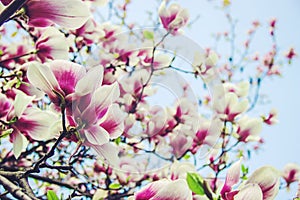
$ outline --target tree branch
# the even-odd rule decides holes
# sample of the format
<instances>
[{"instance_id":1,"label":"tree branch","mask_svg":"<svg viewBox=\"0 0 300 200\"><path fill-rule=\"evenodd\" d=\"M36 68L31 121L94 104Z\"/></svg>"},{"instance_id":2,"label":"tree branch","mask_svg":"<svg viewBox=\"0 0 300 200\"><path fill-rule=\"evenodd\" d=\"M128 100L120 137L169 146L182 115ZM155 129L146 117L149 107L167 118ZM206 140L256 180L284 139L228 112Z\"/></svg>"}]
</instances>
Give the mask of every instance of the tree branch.
<instances>
[{"instance_id":1,"label":"tree branch","mask_svg":"<svg viewBox=\"0 0 300 200\"><path fill-rule=\"evenodd\" d=\"M17 186L11 182L5 177L1 175L0 176L0 184L11 194L16 198L19 199L28 200L32 200L32 198L28 195L23 192L20 187Z\"/></svg>"},{"instance_id":2,"label":"tree branch","mask_svg":"<svg viewBox=\"0 0 300 200\"><path fill-rule=\"evenodd\" d=\"M0 26L2 26L12 15L24 5L27 1L28 0L13 0L15 1L11 2L7 8L3 10L3 11L0 15Z\"/></svg>"}]
</instances>

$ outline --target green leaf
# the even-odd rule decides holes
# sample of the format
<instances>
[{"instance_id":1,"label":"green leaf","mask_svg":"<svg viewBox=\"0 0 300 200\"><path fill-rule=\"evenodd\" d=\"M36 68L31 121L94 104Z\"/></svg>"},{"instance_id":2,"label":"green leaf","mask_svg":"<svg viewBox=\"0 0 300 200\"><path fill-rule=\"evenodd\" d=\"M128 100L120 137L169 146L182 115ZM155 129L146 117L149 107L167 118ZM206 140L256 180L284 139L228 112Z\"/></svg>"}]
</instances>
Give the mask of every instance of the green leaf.
<instances>
[{"instance_id":1,"label":"green leaf","mask_svg":"<svg viewBox=\"0 0 300 200\"><path fill-rule=\"evenodd\" d=\"M118 183L111 183L109 186L110 189L117 189L121 188L121 185Z\"/></svg>"},{"instance_id":2,"label":"green leaf","mask_svg":"<svg viewBox=\"0 0 300 200\"><path fill-rule=\"evenodd\" d=\"M145 38L146 39L150 40L154 40L154 33L150 31L145 30L144 32L143 30L143 35Z\"/></svg>"},{"instance_id":3,"label":"green leaf","mask_svg":"<svg viewBox=\"0 0 300 200\"><path fill-rule=\"evenodd\" d=\"M249 168L245 167L246 166L242 164L241 167L243 175L244 174L248 174L248 169Z\"/></svg>"},{"instance_id":4,"label":"green leaf","mask_svg":"<svg viewBox=\"0 0 300 200\"><path fill-rule=\"evenodd\" d=\"M205 193L204 189L203 188L203 179L196 173L187 173L187 178L186 178L188 185L192 192L194 192L196 194L200 195L204 195Z\"/></svg>"},{"instance_id":5,"label":"green leaf","mask_svg":"<svg viewBox=\"0 0 300 200\"><path fill-rule=\"evenodd\" d=\"M47 193L47 199L50 200L59 200L59 199L56 194L53 190L48 190Z\"/></svg>"},{"instance_id":6,"label":"green leaf","mask_svg":"<svg viewBox=\"0 0 300 200\"><path fill-rule=\"evenodd\" d=\"M115 142L118 146L121 142L121 137L118 137L115 141Z\"/></svg>"},{"instance_id":7,"label":"green leaf","mask_svg":"<svg viewBox=\"0 0 300 200\"><path fill-rule=\"evenodd\" d=\"M186 154L182 157L186 160L188 160L191 156L187 154Z\"/></svg>"}]
</instances>

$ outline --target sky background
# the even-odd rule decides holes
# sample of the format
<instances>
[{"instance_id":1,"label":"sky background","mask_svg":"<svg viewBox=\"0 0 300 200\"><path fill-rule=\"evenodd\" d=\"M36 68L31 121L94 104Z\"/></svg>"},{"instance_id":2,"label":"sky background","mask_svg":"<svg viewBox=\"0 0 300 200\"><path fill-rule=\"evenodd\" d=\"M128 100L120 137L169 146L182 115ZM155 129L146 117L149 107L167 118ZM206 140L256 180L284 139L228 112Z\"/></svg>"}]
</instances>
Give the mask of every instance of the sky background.
<instances>
[{"instance_id":1,"label":"sky background","mask_svg":"<svg viewBox=\"0 0 300 200\"><path fill-rule=\"evenodd\" d=\"M269 101L268 105L260 106L253 112L263 113L268 111L272 108L276 108L279 113L279 124L270 127L264 126L262 134L266 142L259 154L254 155L249 163L250 172L264 165L272 165L281 170L286 163L292 162L300 164L300 142L299 132L300 120L300 77L300 61L298 56L290 66L285 66L282 72L282 77L273 78L263 82L261 90L261 95L266 95ZM232 4L230 10L232 17L238 20L236 27L237 41L237 45L241 46L246 37L246 32L251 26L252 20L259 20L264 27L257 32L252 48L264 54L270 48L271 40L268 34L268 21L275 16L278 20L277 27L277 39L279 49L282 53L290 47L294 47L300 53L300 0L287 0L283 1L275 0L232 0ZM178 3L189 10L191 18L192 19L199 15L199 19L194 23L191 29L185 29L185 35L191 38L202 47L212 46L215 43L211 36L212 33L221 32L229 30L229 26L221 10L216 9L215 5L221 5L220 1L214 0L210 1L202 0L191 0L187 1L179 0ZM150 1L141 0L139 1L134 1L133 5L129 7L129 19L136 20L146 19L145 15L145 11L153 8L158 5L154 3L149 3ZM297 189L297 183L294 183L290 192L281 191L276 199L280 200L293 198ZM226 54L226 50L220 53Z\"/></svg>"}]
</instances>

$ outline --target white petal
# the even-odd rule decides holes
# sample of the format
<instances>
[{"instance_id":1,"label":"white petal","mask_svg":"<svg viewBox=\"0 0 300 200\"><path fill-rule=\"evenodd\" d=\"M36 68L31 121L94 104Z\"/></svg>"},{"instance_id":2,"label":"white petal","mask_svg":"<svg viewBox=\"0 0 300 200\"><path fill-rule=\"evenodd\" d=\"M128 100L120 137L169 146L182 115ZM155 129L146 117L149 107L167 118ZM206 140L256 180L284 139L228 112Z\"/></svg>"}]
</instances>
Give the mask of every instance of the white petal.
<instances>
[{"instance_id":1,"label":"white petal","mask_svg":"<svg viewBox=\"0 0 300 200\"><path fill-rule=\"evenodd\" d=\"M97 88L102 84L103 76L103 67L101 66L96 66L98 67L91 68L84 77L80 80L78 82L75 88L75 92L81 96L89 93L93 91Z\"/></svg>"},{"instance_id":2,"label":"white petal","mask_svg":"<svg viewBox=\"0 0 300 200\"><path fill-rule=\"evenodd\" d=\"M14 139L13 144L13 151L14 155L16 158L16 159L22 154L20 153L26 150L24 149L26 149L29 142L28 141L25 136L18 132L17 132Z\"/></svg>"},{"instance_id":3,"label":"white petal","mask_svg":"<svg viewBox=\"0 0 300 200\"><path fill-rule=\"evenodd\" d=\"M35 97L28 96L24 93L18 90L16 95L15 100L13 104L16 116L19 117L23 114L24 111L27 107L32 101Z\"/></svg>"}]
</instances>

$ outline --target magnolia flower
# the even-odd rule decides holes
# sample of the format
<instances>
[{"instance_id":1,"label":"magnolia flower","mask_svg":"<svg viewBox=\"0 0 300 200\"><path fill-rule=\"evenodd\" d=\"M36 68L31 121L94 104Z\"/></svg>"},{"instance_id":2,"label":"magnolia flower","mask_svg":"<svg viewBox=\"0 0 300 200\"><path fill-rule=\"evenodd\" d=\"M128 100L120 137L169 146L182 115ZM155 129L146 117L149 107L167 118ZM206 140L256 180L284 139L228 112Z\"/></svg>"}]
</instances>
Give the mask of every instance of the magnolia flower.
<instances>
[{"instance_id":1,"label":"magnolia flower","mask_svg":"<svg viewBox=\"0 0 300 200\"><path fill-rule=\"evenodd\" d=\"M166 6L166 2L164 0L160 6L158 13L162 24L165 29L170 32L174 35L178 33L179 29L186 25L188 21L189 17L189 14L187 10L180 7L180 5L173 3L167 10Z\"/></svg>"},{"instance_id":2,"label":"magnolia flower","mask_svg":"<svg viewBox=\"0 0 300 200\"><path fill-rule=\"evenodd\" d=\"M224 96L219 97L215 95L213 96L216 98L220 98L219 100L215 101L213 107L215 111L219 114L221 119L229 121L233 121L236 117L237 116L246 111L248 107L248 102L246 99L239 101L238 96L234 93L225 93L225 95L223 91Z\"/></svg>"},{"instance_id":3,"label":"magnolia flower","mask_svg":"<svg viewBox=\"0 0 300 200\"><path fill-rule=\"evenodd\" d=\"M65 41L66 39L62 33L55 28L53 27L49 27L43 31L41 35L36 42L36 45L37 55L42 62L44 62L48 59L54 60L55 59L68 59L68 55L69 47L67 43Z\"/></svg>"},{"instance_id":4,"label":"magnolia flower","mask_svg":"<svg viewBox=\"0 0 300 200\"><path fill-rule=\"evenodd\" d=\"M73 101L80 97L88 94L92 92L101 85L103 77L103 68L99 66L91 69L87 72L85 68L78 64L72 62L61 60L56 60L45 64L41 64L37 62L31 62L25 65L28 67L27 75L29 82L47 94L52 102L57 106L61 105L62 101L65 101L66 106L70 109Z\"/></svg>"},{"instance_id":5,"label":"magnolia flower","mask_svg":"<svg viewBox=\"0 0 300 200\"><path fill-rule=\"evenodd\" d=\"M253 172L252 174L246 182L246 184L257 184L260 188L263 195L263 200L274 200L279 190L280 181L279 180L279 172L274 168L270 166L265 166L263 167L262 167ZM254 195L258 195L259 191L255 190L257 191L257 194L252 194Z\"/></svg>"},{"instance_id":6,"label":"magnolia flower","mask_svg":"<svg viewBox=\"0 0 300 200\"><path fill-rule=\"evenodd\" d=\"M299 180L300 180L300 166L294 163L290 163L286 165L285 165L282 176L286 182L287 183L287 187L289 187L290 184Z\"/></svg>"},{"instance_id":7,"label":"magnolia flower","mask_svg":"<svg viewBox=\"0 0 300 200\"><path fill-rule=\"evenodd\" d=\"M225 90L226 93L229 92L235 93L238 97L247 97L248 95L250 85L248 81L244 81L235 84L233 83L227 82L221 85L217 86L218 87L222 87L224 88L220 88L219 91Z\"/></svg>"},{"instance_id":8,"label":"magnolia flower","mask_svg":"<svg viewBox=\"0 0 300 200\"><path fill-rule=\"evenodd\" d=\"M183 131L179 130L176 131L179 133L172 133L170 137L170 145L173 149L172 153L174 154L176 158L179 158L185 154L188 149L192 146L192 138L183 134Z\"/></svg>"},{"instance_id":9,"label":"magnolia flower","mask_svg":"<svg viewBox=\"0 0 300 200\"><path fill-rule=\"evenodd\" d=\"M124 122L124 116L117 104L113 104L119 97L119 88L117 83L116 83L112 85L107 85L99 87L91 96L91 97L79 99L72 107L72 118L73 119L69 118L71 126L75 126L77 130L80 134L80 139L82 140L83 144L87 144L88 146L97 145L102 145L108 143L110 139L114 139L118 137L122 134L124 127L123 120Z\"/></svg>"},{"instance_id":10,"label":"magnolia flower","mask_svg":"<svg viewBox=\"0 0 300 200\"><path fill-rule=\"evenodd\" d=\"M88 45L90 45L97 42L100 38L104 37L104 33L105 34L103 30L99 30L99 26L96 21L95 21L91 18L89 19L88 19L86 23L79 28L74 31L74 34L78 37L82 37L82 40Z\"/></svg>"},{"instance_id":11,"label":"magnolia flower","mask_svg":"<svg viewBox=\"0 0 300 200\"><path fill-rule=\"evenodd\" d=\"M146 125L146 132L148 136L152 137L158 134L163 131L166 125L166 120L167 118L165 110L163 109L159 106L155 106L151 108L150 107L150 111L149 116L146 116L145 120L147 124Z\"/></svg>"},{"instance_id":12,"label":"magnolia flower","mask_svg":"<svg viewBox=\"0 0 300 200\"><path fill-rule=\"evenodd\" d=\"M262 127L262 120L257 118L250 118L246 116L245 116L237 121L237 131L235 135L238 139L240 141L245 142L254 141L258 141L261 139L259 135L261 131Z\"/></svg>"},{"instance_id":13,"label":"magnolia flower","mask_svg":"<svg viewBox=\"0 0 300 200\"><path fill-rule=\"evenodd\" d=\"M228 170L226 176L225 182L223 187L220 193L223 199L227 200L231 200L233 196L238 192L236 191L232 191L232 187L239 182L240 176L241 161L239 159L239 161L233 164Z\"/></svg>"},{"instance_id":14,"label":"magnolia flower","mask_svg":"<svg viewBox=\"0 0 300 200\"><path fill-rule=\"evenodd\" d=\"M193 152L195 153L202 144L206 144L210 146L214 146L216 143L218 139L221 134L222 129L223 125L222 121L218 119L215 119L211 121L204 119L202 119L199 123L199 127L197 131L193 140Z\"/></svg>"},{"instance_id":15,"label":"magnolia flower","mask_svg":"<svg viewBox=\"0 0 300 200\"><path fill-rule=\"evenodd\" d=\"M277 123L278 123L277 114L278 116L277 110L273 109L272 109L267 117L263 116L262 118L264 123L268 124L269 125L273 125Z\"/></svg>"},{"instance_id":16,"label":"magnolia flower","mask_svg":"<svg viewBox=\"0 0 300 200\"><path fill-rule=\"evenodd\" d=\"M55 135L53 127L57 125L58 118L55 114L49 111L42 111L37 108L29 107L30 104L34 98L27 95L20 91L19 91L16 96L6 120L9 122L9 127L13 129L13 131L10 135L10 140L13 144L13 152L16 158L20 157L21 152L25 150L28 144L28 140L25 136L29 137L35 140L41 141L53 138Z\"/></svg>"},{"instance_id":17,"label":"magnolia flower","mask_svg":"<svg viewBox=\"0 0 300 200\"><path fill-rule=\"evenodd\" d=\"M151 183L147 185L139 191L135 193L133 198L131 199L138 200L146 200L144 199L151 200L161 200L165 199L180 200L192 200L192 193L189 188L185 180L183 179L179 179L172 181L165 179L161 179L163 180L156 181Z\"/></svg>"},{"instance_id":18,"label":"magnolia flower","mask_svg":"<svg viewBox=\"0 0 300 200\"><path fill-rule=\"evenodd\" d=\"M63 27L73 29L78 28L84 24L90 16L89 8L85 3L80 0L42 0L44 1L38 0L28 0L25 6L25 11L28 18L28 24L32 26L41 27L46 27L52 25L54 23Z\"/></svg>"}]
</instances>

